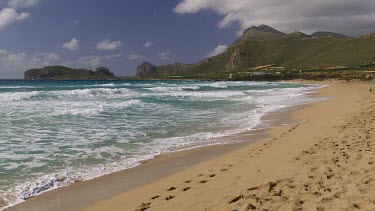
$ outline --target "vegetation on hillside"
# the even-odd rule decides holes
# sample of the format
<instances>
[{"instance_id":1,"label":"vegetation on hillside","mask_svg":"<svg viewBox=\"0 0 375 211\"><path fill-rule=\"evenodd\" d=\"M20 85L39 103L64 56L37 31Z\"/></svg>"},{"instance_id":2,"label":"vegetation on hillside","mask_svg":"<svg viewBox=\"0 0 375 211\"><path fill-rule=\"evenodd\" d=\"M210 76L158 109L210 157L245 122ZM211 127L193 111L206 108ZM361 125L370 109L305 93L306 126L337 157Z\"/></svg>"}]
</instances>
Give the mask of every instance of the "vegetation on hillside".
<instances>
[{"instance_id":1,"label":"vegetation on hillside","mask_svg":"<svg viewBox=\"0 0 375 211\"><path fill-rule=\"evenodd\" d=\"M348 79L349 78L356 78L367 79L372 78L372 73L364 71L375 67L373 65L375 61L375 34L371 33L360 37L355 38L336 33L328 32L317 32L309 35L299 32L294 32L290 34L285 34L265 25L255 27L251 27L243 32L243 36L237 40L222 54L209 58L205 59L198 63L189 65L173 64L156 67L157 74L148 77L155 78L175 78L226 79L231 75L241 79L252 78L280 78L281 76L291 78L302 78L316 77L321 78L328 77ZM278 74L273 73L268 69L255 69L259 66L272 66ZM254 77L251 72L256 72L263 71L266 75Z\"/></svg>"}]
</instances>

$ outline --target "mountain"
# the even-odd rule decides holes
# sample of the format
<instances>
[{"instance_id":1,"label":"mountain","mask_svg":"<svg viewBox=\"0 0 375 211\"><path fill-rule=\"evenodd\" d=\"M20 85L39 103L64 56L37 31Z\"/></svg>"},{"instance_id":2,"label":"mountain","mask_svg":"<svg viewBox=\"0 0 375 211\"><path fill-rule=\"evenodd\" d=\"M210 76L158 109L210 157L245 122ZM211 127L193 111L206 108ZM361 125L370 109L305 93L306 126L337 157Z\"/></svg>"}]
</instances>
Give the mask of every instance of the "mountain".
<instances>
[{"instance_id":1,"label":"mountain","mask_svg":"<svg viewBox=\"0 0 375 211\"><path fill-rule=\"evenodd\" d=\"M91 79L95 80L110 79L114 79L115 75L106 68L104 67L98 67L95 71L84 69L72 69L67 67L61 66L48 66L38 69L31 69L26 71L24 75L25 75L24 79L27 80L86 80Z\"/></svg>"},{"instance_id":2,"label":"mountain","mask_svg":"<svg viewBox=\"0 0 375 211\"><path fill-rule=\"evenodd\" d=\"M293 33L288 34L288 37L295 38L310 38L311 36L312 35L308 35L304 33L298 31L294 31Z\"/></svg>"},{"instance_id":3,"label":"mountain","mask_svg":"<svg viewBox=\"0 0 375 211\"><path fill-rule=\"evenodd\" d=\"M331 32L319 32L308 35L301 32L296 32L289 34L285 34L271 27L264 25L253 26L245 30L242 37L238 39L223 53L213 57L205 59L197 63L189 65L172 64L160 66L156 66L156 71L154 76L174 76L198 78L212 78L224 76L227 77L229 73L244 72L264 66L273 66L273 69L283 69L287 70L300 69L320 69L324 68L328 69L338 67L349 67L360 66L364 64L371 64L375 62L375 33L371 33L355 38Z\"/></svg>"},{"instance_id":4,"label":"mountain","mask_svg":"<svg viewBox=\"0 0 375 211\"><path fill-rule=\"evenodd\" d=\"M260 40L267 40L278 39L286 37L287 36L283 33L273 28L266 25L262 25L258 26L253 26L245 30L241 39Z\"/></svg>"},{"instance_id":5,"label":"mountain","mask_svg":"<svg viewBox=\"0 0 375 211\"><path fill-rule=\"evenodd\" d=\"M137 67L135 75L139 77L146 76L150 76L157 75L157 71L156 69L157 67L153 65L152 64L147 62L143 62L140 66Z\"/></svg>"},{"instance_id":6,"label":"mountain","mask_svg":"<svg viewBox=\"0 0 375 211\"><path fill-rule=\"evenodd\" d=\"M179 73L184 70L190 67L192 65L187 64L177 63L165 65L157 66L155 66L147 62L143 62L140 66L137 67L136 71L135 76L139 77L148 76L162 75L171 74L175 74Z\"/></svg>"},{"instance_id":7,"label":"mountain","mask_svg":"<svg viewBox=\"0 0 375 211\"><path fill-rule=\"evenodd\" d=\"M316 32L310 35L313 37L349 37L343 34L331 32L321 31L317 32Z\"/></svg>"}]
</instances>

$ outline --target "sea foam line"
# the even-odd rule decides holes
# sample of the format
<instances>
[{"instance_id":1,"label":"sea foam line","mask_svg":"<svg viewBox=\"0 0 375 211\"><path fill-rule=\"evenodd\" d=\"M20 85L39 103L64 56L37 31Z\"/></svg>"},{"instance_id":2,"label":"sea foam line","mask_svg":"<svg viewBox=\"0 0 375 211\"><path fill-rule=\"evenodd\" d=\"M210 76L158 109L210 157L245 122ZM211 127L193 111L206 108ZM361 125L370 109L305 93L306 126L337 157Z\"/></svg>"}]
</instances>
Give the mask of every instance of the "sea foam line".
<instances>
[{"instance_id":1,"label":"sea foam line","mask_svg":"<svg viewBox=\"0 0 375 211\"><path fill-rule=\"evenodd\" d=\"M14 199L8 207L24 201L29 198L57 188L69 185L77 181L84 180L88 180L111 173L134 167L140 164L141 161L151 159L158 154L163 153L170 152L174 150L183 150L189 148L188 144L177 146L173 144L175 140L171 139L169 140L164 140L164 142L171 142L164 147L157 149L160 151L149 152L149 154L144 156L140 156L136 158L128 159L114 163L92 167L85 169L76 170L68 169L62 172L43 176L39 178L17 186L9 191L8 192L14 193L7 196L10 197L16 193L16 199ZM240 129L236 131L229 131L219 134L209 134L207 137L203 134L194 135L190 137L192 140L201 138L199 137L205 136L204 141L211 138L227 136L246 131L257 126L259 123L250 126L245 129ZM279 108L271 108L266 111L260 112L261 114L258 119L264 115ZM213 144L208 142L195 147L200 147L208 145L212 145ZM302 90L298 90L298 92L303 91L307 91L312 89L306 89ZM186 140L186 137L176 137L177 139L181 138ZM6 194L3 195L7 198ZM179 148L183 146L183 149Z\"/></svg>"}]
</instances>

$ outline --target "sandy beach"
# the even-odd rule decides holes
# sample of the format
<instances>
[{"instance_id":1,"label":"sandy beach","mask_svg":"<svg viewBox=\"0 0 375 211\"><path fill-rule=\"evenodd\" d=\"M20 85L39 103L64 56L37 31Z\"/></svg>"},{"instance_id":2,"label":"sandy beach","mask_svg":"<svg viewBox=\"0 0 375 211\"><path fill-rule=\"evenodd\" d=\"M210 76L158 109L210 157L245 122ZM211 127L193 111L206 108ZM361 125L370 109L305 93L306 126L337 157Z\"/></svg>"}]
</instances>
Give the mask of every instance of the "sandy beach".
<instances>
[{"instance_id":1,"label":"sandy beach","mask_svg":"<svg viewBox=\"0 0 375 211\"><path fill-rule=\"evenodd\" d=\"M136 168L113 174L90 181L82 182L32 198L8 210L166 210L331 210L375 210L375 168L374 141L375 114L374 93L369 91L373 85L367 83L323 82L330 85L318 90L316 96L329 98L292 113L296 123L274 128L268 131L270 135L264 140L252 143L220 146L208 147L166 155L150 161Z\"/></svg>"}]
</instances>

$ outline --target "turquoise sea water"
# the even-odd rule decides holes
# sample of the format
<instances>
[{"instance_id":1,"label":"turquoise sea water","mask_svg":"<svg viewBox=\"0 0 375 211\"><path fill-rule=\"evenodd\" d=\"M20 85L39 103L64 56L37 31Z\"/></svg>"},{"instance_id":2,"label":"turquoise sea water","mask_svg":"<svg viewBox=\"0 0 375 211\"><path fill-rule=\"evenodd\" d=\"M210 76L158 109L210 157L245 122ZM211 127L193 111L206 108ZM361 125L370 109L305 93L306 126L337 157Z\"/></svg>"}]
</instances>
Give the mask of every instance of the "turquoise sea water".
<instances>
[{"instance_id":1,"label":"turquoise sea water","mask_svg":"<svg viewBox=\"0 0 375 211\"><path fill-rule=\"evenodd\" d=\"M250 82L212 82L190 81L0 81L0 198L4 198L9 204L13 204L48 190L70 184L77 180L85 180L135 166L141 161L166 152L211 144L218 144L217 138L241 133L252 129L261 123L261 117L270 112L280 109L311 102L315 99L306 95L318 86L284 83Z\"/></svg>"}]
</instances>

